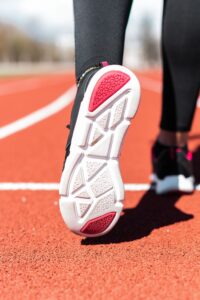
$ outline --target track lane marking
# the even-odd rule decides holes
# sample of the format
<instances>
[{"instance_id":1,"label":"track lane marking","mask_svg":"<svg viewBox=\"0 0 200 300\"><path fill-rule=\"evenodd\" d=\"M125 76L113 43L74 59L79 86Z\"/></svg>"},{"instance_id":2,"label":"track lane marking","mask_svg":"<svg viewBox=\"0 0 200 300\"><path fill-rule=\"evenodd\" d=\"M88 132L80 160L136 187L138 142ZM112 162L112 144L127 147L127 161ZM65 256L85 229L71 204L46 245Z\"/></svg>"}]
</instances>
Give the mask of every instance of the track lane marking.
<instances>
[{"instance_id":1,"label":"track lane marking","mask_svg":"<svg viewBox=\"0 0 200 300\"><path fill-rule=\"evenodd\" d=\"M48 105L36 111L9 124L2 127L0 127L0 139L3 139L36 124L41 121L42 121L51 116L59 112L67 106L72 102L75 96L76 91L76 87L74 84L68 91ZM150 78L144 76L140 76L140 80L142 83L142 88L158 93L160 88L161 88L159 82ZM34 80L34 79L27 79L27 82L34 82ZM0 96L2 91L1 89L0 94ZM35 80L37 83L37 78ZM23 85L25 80L23 81ZM14 82L13 85L15 84Z\"/></svg>"},{"instance_id":2,"label":"track lane marking","mask_svg":"<svg viewBox=\"0 0 200 300\"><path fill-rule=\"evenodd\" d=\"M34 112L9 124L2 127L0 127L0 139L3 139L16 133L36 124L37 123L59 112L67 106L72 102L75 96L76 91L76 87L74 84L70 89L54 101L53 102Z\"/></svg>"},{"instance_id":3,"label":"track lane marking","mask_svg":"<svg viewBox=\"0 0 200 300\"><path fill-rule=\"evenodd\" d=\"M22 190L41 191L58 191L59 189L59 183L42 183L36 182L38 183L32 182L13 182L15 183L9 182L4 182L6 183L1 182L0 185L0 190L3 191L11 191ZM149 189L151 185L147 184L125 184L125 190L128 191L144 191Z\"/></svg>"},{"instance_id":4,"label":"track lane marking","mask_svg":"<svg viewBox=\"0 0 200 300\"><path fill-rule=\"evenodd\" d=\"M1 182L0 185L0 191L18 191L22 190L38 191L58 191L59 189L59 183L51 182L47 183L33 182ZM128 183L124 185L125 189L125 191L147 191L152 188L150 184L146 183ZM200 184L196 186L196 190L199 191L200 191Z\"/></svg>"},{"instance_id":5,"label":"track lane marking","mask_svg":"<svg viewBox=\"0 0 200 300\"><path fill-rule=\"evenodd\" d=\"M29 127L34 125L39 122L59 112L67 106L72 102L75 96L76 90L76 86L74 85L65 93L57 99L48 105L28 115L0 128L0 139L2 139L14 134ZM162 89L162 85L160 81L152 79L148 77L141 75L139 76L138 76L141 83L142 89L143 89L154 92L160 94ZM200 98L199 98L197 103L197 107L200 107Z\"/></svg>"},{"instance_id":6,"label":"track lane marking","mask_svg":"<svg viewBox=\"0 0 200 300\"><path fill-rule=\"evenodd\" d=\"M74 84L69 90L57 99L48 105L28 115L0 128L0 139L3 139L36 124L37 123L55 114L63 109L70 104L73 100L75 96L76 91L76 87ZM150 86L153 92L158 92L160 86L158 82L154 80L144 76L142 76L142 88L149 89L150 89Z\"/></svg>"}]
</instances>

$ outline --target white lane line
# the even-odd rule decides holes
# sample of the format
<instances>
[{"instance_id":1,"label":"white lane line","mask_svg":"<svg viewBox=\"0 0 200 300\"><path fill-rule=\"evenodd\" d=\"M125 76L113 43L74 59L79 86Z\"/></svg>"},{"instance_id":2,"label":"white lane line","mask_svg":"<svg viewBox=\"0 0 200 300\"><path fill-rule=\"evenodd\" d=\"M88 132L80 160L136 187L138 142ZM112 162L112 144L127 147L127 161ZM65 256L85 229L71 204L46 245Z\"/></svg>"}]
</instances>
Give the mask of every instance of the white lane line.
<instances>
[{"instance_id":1,"label":"white lane line","mask_svg":"<svg viewBox=\"0 0 200 300\"><path fill-rule=\"evenodd\" d=\"M53 115L57 113L63 109L69 104L72 102L75 96L76 88L75 86L72 86L69 90L57 99L48 105L28 115L0 128L0 139L2 139L14 134L31 126Z\"/></svg>"},{"instance_id":2,"label":"white lane line","mask_svg":"<svg viewBox=\"0 0 200 300\"><path fill-rule=\"evenodd\" d=\"M2 139L14 134L31 126L51 116L65 108L71 102L72 102L75 96L76 91L76 87L72 86L67 92L57 99L50 104L26 116L0 128L0 139ZM156 93L161 93L162 88L162 84L158 81L141 75L139 76L142 88ZM197 106L200 107L200 99L197 103Z\"/></svg>"},{"instance_id":3,"label":"white lane line","mask_svg":"<svg viewBox=\"0 0 200 300\"><path fill-rule=\"evenodd\" d=\"M71 102L72 102L75 96L76 88L77 87L73 86L67 92L57 99L48 105L28 115L0 128L0 139L2 139L14 134L31 126L51 116L65 108ZM160 86L161 86L159 82L141 75L141 77L142 87L148 90L150 90L154 92L159 92ZM37 80L33 81L33 79L30 79L30 83L33 84L38 84ZM27 79L27 82L29 82L29 79ZM16 83L16 88L18 87ZM0 94L1 96L1 92L0 90ZM13 85L15 84L14 82Z\"/></svg>"},{"instance_id":4,"label":"white lane line","mask_svg":"<svg viewBox=\"0 0 200 300\"><path fill-rule=\"evenodd\" d=\"M6 182L4 183L0 183L0 190L3 191L12 191L23 190L42 191L58 191L59 189L59 183L45 183L25 182L18 182L14 183L10 182ZM147 184L125 184L125 190L128 191L145 191L149 189L151 185Z\"/></svg>"},{"instance_id":5,"label":"white lane line","mask_svg":"<svg viewBox=\"0 0 200 300\"><path fill-rule=\"evenodd\" d=\"M0 185L0 191L26 191L58 191L59 189L59 183L42 183L36 182L38 183L32 182L1 182ZM146 183L129 183L124 185L126 191L131 191L135 192L142 191L147 191L152 188L150 184ZM195 189L198 191L200 191L200 184L198 184Z\"/></svg>"},{"instance_id":6,"label":"white lane line","mask_svg":"<svg viewBox=\"0 0 200 300\"><path fill-rule=\"evenodd\" d=\"M57 183L38 183L28 182L24 183L24 182L13 183L9 182L4 182L6 183L0 183L0 190L3 191L9 191L24 190L41 191L57 191L59 188L59 184Z\"/></svg>"},{"instance_id":7,"label":"white lane line","mask_svg":"<svg viewBox=\"0 0 200 300\"><path fill-rule=\"evenodd\" d=\"M40 191L58 191L59 189L59 183L53 183L25 182L1 182L0 185L0 191L17 191L21 190ZM150 189L151 187L151 185L147 183L128 183L124 185L126 191L146 191ZM200 184L196 186L196 190L199 191L200 191Z\"/></svg>"},{"instance_id":8,"label":"white lane line","mask_svg":"<svg viewBox=\"0 0 200 300\"><path fill-rule=\"evenodd\" d=\"M151 187L151 185L146 183L139 184L135 183L127 183L129 184L124 184L124 187L126 191L146 191L150 189Z\"/></svg>"}]
</instances>

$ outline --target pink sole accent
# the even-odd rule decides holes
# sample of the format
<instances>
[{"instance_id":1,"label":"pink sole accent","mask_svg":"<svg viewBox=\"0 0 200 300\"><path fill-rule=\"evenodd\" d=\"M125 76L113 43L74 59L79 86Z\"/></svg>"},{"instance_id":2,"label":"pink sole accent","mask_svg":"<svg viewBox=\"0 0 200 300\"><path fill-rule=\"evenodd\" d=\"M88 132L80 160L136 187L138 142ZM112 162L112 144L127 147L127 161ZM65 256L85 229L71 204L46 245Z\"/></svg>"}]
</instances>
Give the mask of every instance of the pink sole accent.
<instances>
[{"instance_id":1,"label":"pink sole accent","mask_svg":"<svg viewBox=\"0 0 200 300\"><path fill-rule=\"evenodd\" d=\"M113 220L116 214L115 212L111 212L104 215L91 220L87 222L81 230L82 233L87 234L97 234L101 233L106 230Z\"/></svg>"},{"instance_id":2,"label":"pink sole accent","mask_svg":"<svg viewBox=\"0 0 200 300\"><path fill-rule=\"evenodd\" d=\"M98 81L96 85L92 94L89 106L89 111L92 112L97 108L109 98L119 90L130 80L130 76L120 71L110 71L103 75Z\"/></svg>"}]
</instances>

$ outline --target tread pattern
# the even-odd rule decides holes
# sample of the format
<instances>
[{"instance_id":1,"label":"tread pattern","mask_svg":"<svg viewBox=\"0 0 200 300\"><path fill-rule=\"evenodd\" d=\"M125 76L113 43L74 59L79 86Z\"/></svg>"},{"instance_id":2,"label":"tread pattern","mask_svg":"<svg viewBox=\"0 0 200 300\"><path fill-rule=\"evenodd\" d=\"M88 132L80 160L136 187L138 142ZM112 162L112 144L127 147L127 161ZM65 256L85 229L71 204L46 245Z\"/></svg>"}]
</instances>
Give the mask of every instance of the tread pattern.
<instances>
[{"instance_id":1,"label":"tread pattern","mask_svg":"<svg viewBox=\"0 0 200 300\"><path fill-rule=\"evenodd\" d=\"M124 108L126 104L126 101L123 101L116 105L115 109L113 113L112 123L111 124L111 128L113 128L113 129L121 122L123 118Z\"/></svg>"},{"instance_id":2,"label":"tread pattern","mask_svg":"<svg viewBox=\"0 0 200 300\"><path fill-rule=\"evenodd\" d=\"M87 222L85 226L81 229L81 232L85 234L97 234L101 233L106 230L113 220L116 214L115 212L112 212L102 216L95 219L93 219Z\"/></svg>"},{"instance_id":3,"label":"tread pattern","mask_svg":"<svg viewBox=\"0 0 200 300\"><path fill-rule=\"evenodd\" d=\"M72 192L74 192L81 187L84 186L84 177L82 168L80 168L77 173L74 179L73 187Z\"/></svg>"},{"instance_id":4,"label":"tread pattern","mask_svg":"<svg viewBox=\"0 0 200 300\"><path fill-rule=\"evenodd\" d=\"M86 150L88 150L87 155L83 155L82 160L79 159L76 168L79 168L72 175L71 181L73 184L72 192L76 202L77 207L78 217L88 219L98 218L115 210L115 195L114 188L110 172L107 163L111 156L110 155L115 140L119 135L118 130L123 122L128 122L125 118L125 112L127 108L127 95L121 98L108 109L99 116L92 120L92 129L89 133L88 141L92 141L96 131L101 132L102 138L98 140L95 144L88 143ZM84 233L89 235L89 232L97 234L97 229L106 227L105 224L108 224L111 219L111 215L105 219L99 219L94 221L88 225L86 230L84 226Z\"/></svg>"},{"instance_id":5,"label":"tread pattern","mask_svg":"<svg viewBox=\"0 0 200 300\"><path fill-rule=\"evenodd\" d=\"M86 214L90 207L90 204L84 203L80 203L79 205L80 217L82 217Z\"/></svg>"},{"instance_id":6,"label":"tread pattern","mask_svg":"<svg viewBox=\"0 0 200 300\"><path fill-rule=\"evenodd\" d=\"M89 111L91 112L95 111L98 107L119 90L130 80L130 76L120 71L110 71L100 78L100 79L96 85L92 94L91 100L89 106Z\"/></svg>"},{"instance_id":7,"label":"tread pattern","mask_svg":"<svg viewBox=\"0 0 200 300\"><path fill-rule=\"evenodd\" d=\"M110 175L108 171L108 169L105 169L103 173L96 177L94 182L91 185L91 187L92 191L96 198L100 196L109 190L112 189L113 185Z\"/></svg>"},{"instance_id":8,"label":"tread pattern","mask_svg":"<svg viewBox=\"0 0 200 300\"><path fill-rule=\"evenodd\" d=\"M102 214L102 212L104 213L109 212L110 208L114 206L115 200L115 196L113 190L107 194L98 199L98 201L90 215L91 218L94 218Z\"/></svg>"},{"instance_id":9,"label":"tread pattern","mask_svg":"<svg viewBox=\"0 0 200 300\"><path fill-rule=\"evenodd\" d=\"M86 167L88 179L90 179L94 174L98 172L98 171L104 164L105 163L101 161L91 160L88 159L86 162Z\"/></svg>"},{"instance_id":10,"label":"tread pattern","mask_svg":"<svg viewBox=\"0 0 200 300\"><path fill-rule=\"evenodd\" d=\"M115 102L104 112L92 120L92 129L89 133L88 141L92 141L96 131L101 132L102 138L98 140L95 144L88 142L87 148L88 154L82 155L82 159L79 159L74 172L71 176L72 189L69 193L69 197L72 192L74 198L77 206L76 210L79 218L85 218L86 220L96 218L115 210L115 195L114 188L110 172L107 163L111 156L110 155L115 140L119 135L118 130L123 122L127 121L125 118L125 112L127 108L127 96L124 96ZM92 232L89 227L87 233Z\"/></svg>"},{"instance_id":11,"label":"tread pattern","mask_svg":"<svg viewBox=\"0 0 200 300\"><path fill-rule=\"evenodd\" d=\"M110 116L109 112L107 112L102 116L101 116L97 119L97 123L100 127L101 129L105 131L107 128L110 117Z\"/></svg>"}]
</instances>

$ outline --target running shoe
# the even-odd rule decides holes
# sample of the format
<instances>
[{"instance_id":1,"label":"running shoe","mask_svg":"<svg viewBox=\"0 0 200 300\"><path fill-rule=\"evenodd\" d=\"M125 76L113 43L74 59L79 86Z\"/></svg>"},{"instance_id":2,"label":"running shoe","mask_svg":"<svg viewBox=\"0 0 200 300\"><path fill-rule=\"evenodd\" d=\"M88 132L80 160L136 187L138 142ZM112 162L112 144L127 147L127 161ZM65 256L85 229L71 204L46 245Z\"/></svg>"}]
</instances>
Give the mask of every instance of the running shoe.
<instances>
[{"instance_id":1,"label":"running shoe","mask_svg":"<svg viewBox=\"0 0 200 300\"><path fill-rule=\"evenodd\" d=\"M101 67L92 69L83 77L78 88L77 97L83 101L75 101L74 107L72 113L70 127L70 132L66 152L66 156L60 184L60 208L62 216L69 229L76 233L84 236L93 237L103 235L110 231L119 219L123 207L124 193L124 187L121 176L119 166L119 158L121 146L126 132L138 108L140 95L140 86L136 77L131 71L124 67L119 65L107 65L102 62Z\"/></svg>"},{"instance_id":2,"label":"running shoe","mask_svg":"<svg viewBox=\"0 0 200 300\"><path fill-rule=\"evenodd\" d=\"M192 153L188 151L187 146L183 147L170 147L161 145L159 142L156 142L152 149L152 158L153 170L152 181L155 186L155 190L157 194L164 194L173 192L190 193L194 192L194 178L192 164Z\"/></svg>"}]
</instances>

